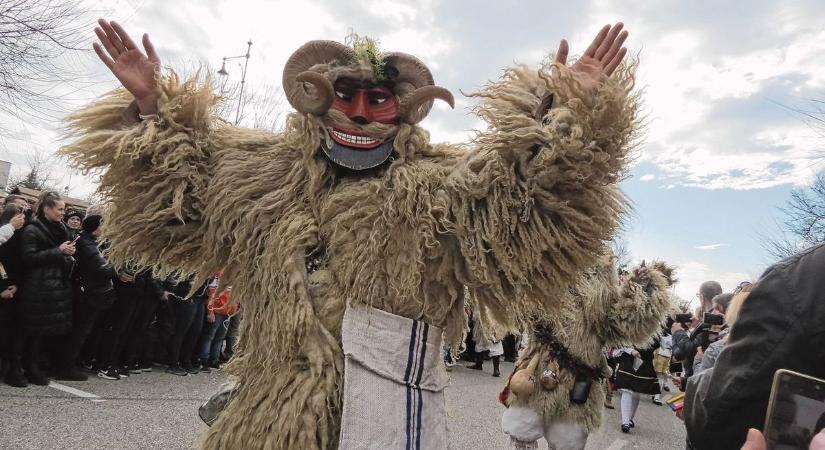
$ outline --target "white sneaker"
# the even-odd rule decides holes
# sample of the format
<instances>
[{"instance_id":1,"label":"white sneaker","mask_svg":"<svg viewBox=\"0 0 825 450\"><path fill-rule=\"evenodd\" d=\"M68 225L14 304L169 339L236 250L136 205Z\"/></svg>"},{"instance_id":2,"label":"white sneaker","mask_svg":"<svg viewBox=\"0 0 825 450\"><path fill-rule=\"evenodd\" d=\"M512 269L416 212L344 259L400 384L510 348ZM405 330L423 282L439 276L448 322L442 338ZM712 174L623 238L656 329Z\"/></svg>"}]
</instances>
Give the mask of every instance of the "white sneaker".
<instances>
[{"instance_id":1,"label":"white sneaker","mask_svg":"<svg viewBox=\"0 0 825 450\"><path fill-rule=\"evenodd\" d=\"M652 402L657 405L661 406L662 404L661 399L659 394L652 396Z\"/></svg>"}]
</instances>

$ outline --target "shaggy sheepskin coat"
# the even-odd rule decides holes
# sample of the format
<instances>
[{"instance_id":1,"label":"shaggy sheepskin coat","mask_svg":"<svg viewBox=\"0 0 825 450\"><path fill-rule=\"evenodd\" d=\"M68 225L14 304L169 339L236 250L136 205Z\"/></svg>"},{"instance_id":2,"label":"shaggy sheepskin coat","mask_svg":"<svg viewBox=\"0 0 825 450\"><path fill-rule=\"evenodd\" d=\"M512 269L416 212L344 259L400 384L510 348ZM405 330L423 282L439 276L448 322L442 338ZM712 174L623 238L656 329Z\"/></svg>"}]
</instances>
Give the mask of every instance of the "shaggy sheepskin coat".
<instances>
[{"instance_id":1,"label":"shaggy sheepskin coat","mask_svg":"<svg viewBox=\"0 0 825 450\"><path fill-rule=\"evenodd\" d=\"M577 284L558 298L558 307L537 323L552 330L556 341L566 347L569 353L589 367L602 370L605 377L610 375L603 354L605 346L643 346L649 344L672 308L669 290L673 270L660 262L650 264L646 273L639 275L638 271L620 286L614 264L601 264L583 274ZM509 391L505 401L506 406L525 406L538 412L544 420L545 428L553 423L576 423L589 433L600 427L605 394L601 385L594 381L591 385L588 398L584 404L575 404L570 401L570 392L575 382L576 374L562 367L559 371L558 386L553 390L545 390L537 383L531 395L521 398ZM516 370L526 367L536 354L541 354L536 371L537 377L550 365L556 370L552 357L547 356L547 350L540 339L531 334L528 346L523 350L516 363Z\"/></svg>"},{"instance_id":2,"label":"shaggy sheepskin coat","mask_svg":"<svg viewBox=\"0 0 825 450\"><path fill-rule=\"evenodd\" d=\"M330 449L338 446L344 361L341 345L341 325L346 302L360 303L443 328L447 342L457 346L463 332L463 286L503 324L544 313L585 268L592 266L602 245L616 230L627 205L616 184L627 162L637 123L632 69L624 66L595 90L585 90L568 67L552 63L538 69L515 67L474 95L482 99L476 113L490 125L468 145L434 145L421 127L404 123L396 126L394 159L385 169L362 176L341 176L320 153L319 146L337 111L320 116L292 113L282 133L232 127L212 115L218 98L208 82L183 81L172 75L161 80L158 118L128 125L122 117L133 100L125 90L117 90L71 116L70 124L78 139L62 150L77 166L100 174L100 191L108 201L106 237L111 243L111 261L153 267L161 273L176 271L199 274L195 286L222 265L225 278L245 307L238 349L225 371L240 384L236 395L205 436L205 448ZM555 106L537 116L539 105L552 93ZM527 288L538 295L515 295Z\"/></svg>"}]
</instances>

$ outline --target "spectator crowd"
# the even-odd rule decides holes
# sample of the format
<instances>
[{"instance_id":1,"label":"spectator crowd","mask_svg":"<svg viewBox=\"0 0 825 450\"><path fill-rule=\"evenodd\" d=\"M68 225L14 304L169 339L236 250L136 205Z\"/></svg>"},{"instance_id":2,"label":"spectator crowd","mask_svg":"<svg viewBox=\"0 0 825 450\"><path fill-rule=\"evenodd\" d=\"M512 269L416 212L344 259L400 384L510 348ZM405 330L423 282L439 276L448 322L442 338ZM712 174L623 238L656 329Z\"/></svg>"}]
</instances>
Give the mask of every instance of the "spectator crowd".
<instances>
[{"instance_id":1,"label":"spectator crowd","mask_svg":"<svg viewBox=\"0 0 825 450\"><path fill-rule=\"evenodd\" d=\"M819 393L825 385L825 335L822 323L825 318L824 286L822 272L825 267L825 244L818 244L772 266L755 282L743 281L731 292L725 293L718 282L708 281L700 285L697 295L701 303L696 311L672 315L654 348L661 348L654 358L654 367L663 389L669 380L684 393L684 398L671 405L687 427L686 449L728 449L759 450L774 448L825 450L825 402ZM804 391L783 393L791 400L773 407L785 409L779 412L769 412L775 375L782 369L815 378L807 395ZM781 415L788 423L764 431L768 414ZM629 427L622 427L626 432L635 425L630 420ZM670 374L670 380L663 379L664 372ZM653 398L656 404L661 401L658 395ZM802 397L814 393L810 400Z\"/></svg>"},{"instance_id":2,"label":"spectator crowd","mask_svg":"<svg viewBox=\"0 0 825 450\"><path fill-rule=\"evenodd\" d=\"M203 286L192 286L193 278L174 276L159 280L149 268L114 267L106 258L106 243L99 240L105 226L100 209L92 207L87 211L66 211L66 204L57 192L44 192L33 206L22 196L8 195L0 215L0 373L8 385L23 388L30 384L47 385L51 379L85 382L91 374L107 380L117 380L153 370L153 366L160 365L169 373L183 377L217 369L232 356L241 317L239 303L231 297L232 287L220 285L220 273L216 273Z\"/></svg>"}]
</instances>

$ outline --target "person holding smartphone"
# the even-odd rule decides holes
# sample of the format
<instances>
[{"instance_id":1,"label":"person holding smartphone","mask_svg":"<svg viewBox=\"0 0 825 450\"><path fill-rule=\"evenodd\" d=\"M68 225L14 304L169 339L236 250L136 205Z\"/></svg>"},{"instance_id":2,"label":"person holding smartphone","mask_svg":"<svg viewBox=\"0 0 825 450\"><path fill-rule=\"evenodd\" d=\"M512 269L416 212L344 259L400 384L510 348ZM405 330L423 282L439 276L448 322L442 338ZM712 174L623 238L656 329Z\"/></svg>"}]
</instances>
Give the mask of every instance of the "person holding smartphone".
<instances>
[{"instance_id":1,"label":"person holding smartphone","mask_svg":"<svg viewBox=\"0 0 825 450\"><path fill-rule=\"evenodd\" d=\"M73 256L76 251L76 245L71 240L69 232L62 220L66 205L58 193L51 191L42 193L38 201L36 213L31 223L24 228L22 235L22 258L24 265L24 273L20 296L20 317L26 337L26 345L25 376L31 384L47 385L49 381L40 368L42 360L42 348L47 339L66 336L72 331L72 286L70 278L75 262ZM58 379L83 381L87 377L77 370L67 370L57 374Z\"/></svg>"}]
</instances>

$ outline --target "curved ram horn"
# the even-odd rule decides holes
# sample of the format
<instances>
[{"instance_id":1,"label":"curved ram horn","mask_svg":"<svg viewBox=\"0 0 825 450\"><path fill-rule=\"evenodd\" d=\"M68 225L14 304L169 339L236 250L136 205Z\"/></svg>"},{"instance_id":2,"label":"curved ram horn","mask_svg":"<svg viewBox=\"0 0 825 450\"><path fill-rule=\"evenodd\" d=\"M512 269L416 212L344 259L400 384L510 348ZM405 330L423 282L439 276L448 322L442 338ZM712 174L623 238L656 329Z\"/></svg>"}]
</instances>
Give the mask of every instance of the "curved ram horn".
<instances>
[{"instance_id":1,"label":"curved ram horn","mask_svg":"<svg viewBox=\"0 0 825 450\"><path fill-rule=\"evenodd\" d=\"M311 71L304 71L295 78L301 88L300 83L308 83L313 85L317 91L317 97L313 99L306 95L299 99L300 109L296 106L301 112L308 113L320 116L325 114L331 106L334 100L335 92L332 84L326 76L317 72Z\"/></svg>"},{"instance_id":2,"label":"curved ram horn","mask_svg":"<svg viewBox=\"0 0 825 450\"><path fill-rule=\"evenodd\" d=\"M310 71L314 65L336 62L344 64L351 60L353 52L350 48L337 42L316 40L308 42L295 51L284 66L282 81L283 88L288 101L298 112L320 115L326 113L332 103L334 94L330 80L322 74ZM317 90L317 97L313 98L306 91L304 83L311 83Z\"/></svg>"},{"instance_id":3,"label":"curved ram horn","mask_svg":"<svg viewBox=\"0 0 825 450\"><path fill-rule=\"evenodd\" d=\"M417 89L404 97L401 102L399 108L399 114L402 120L413 125L423 119L426 114L417 114L421 106L433 101L435 99L440 99L449 104L451 108L455 107L453 94L443 87L435 86L424 86ZM429 104L426 108L429 109Z\"/></svg>"}]
</instances>

